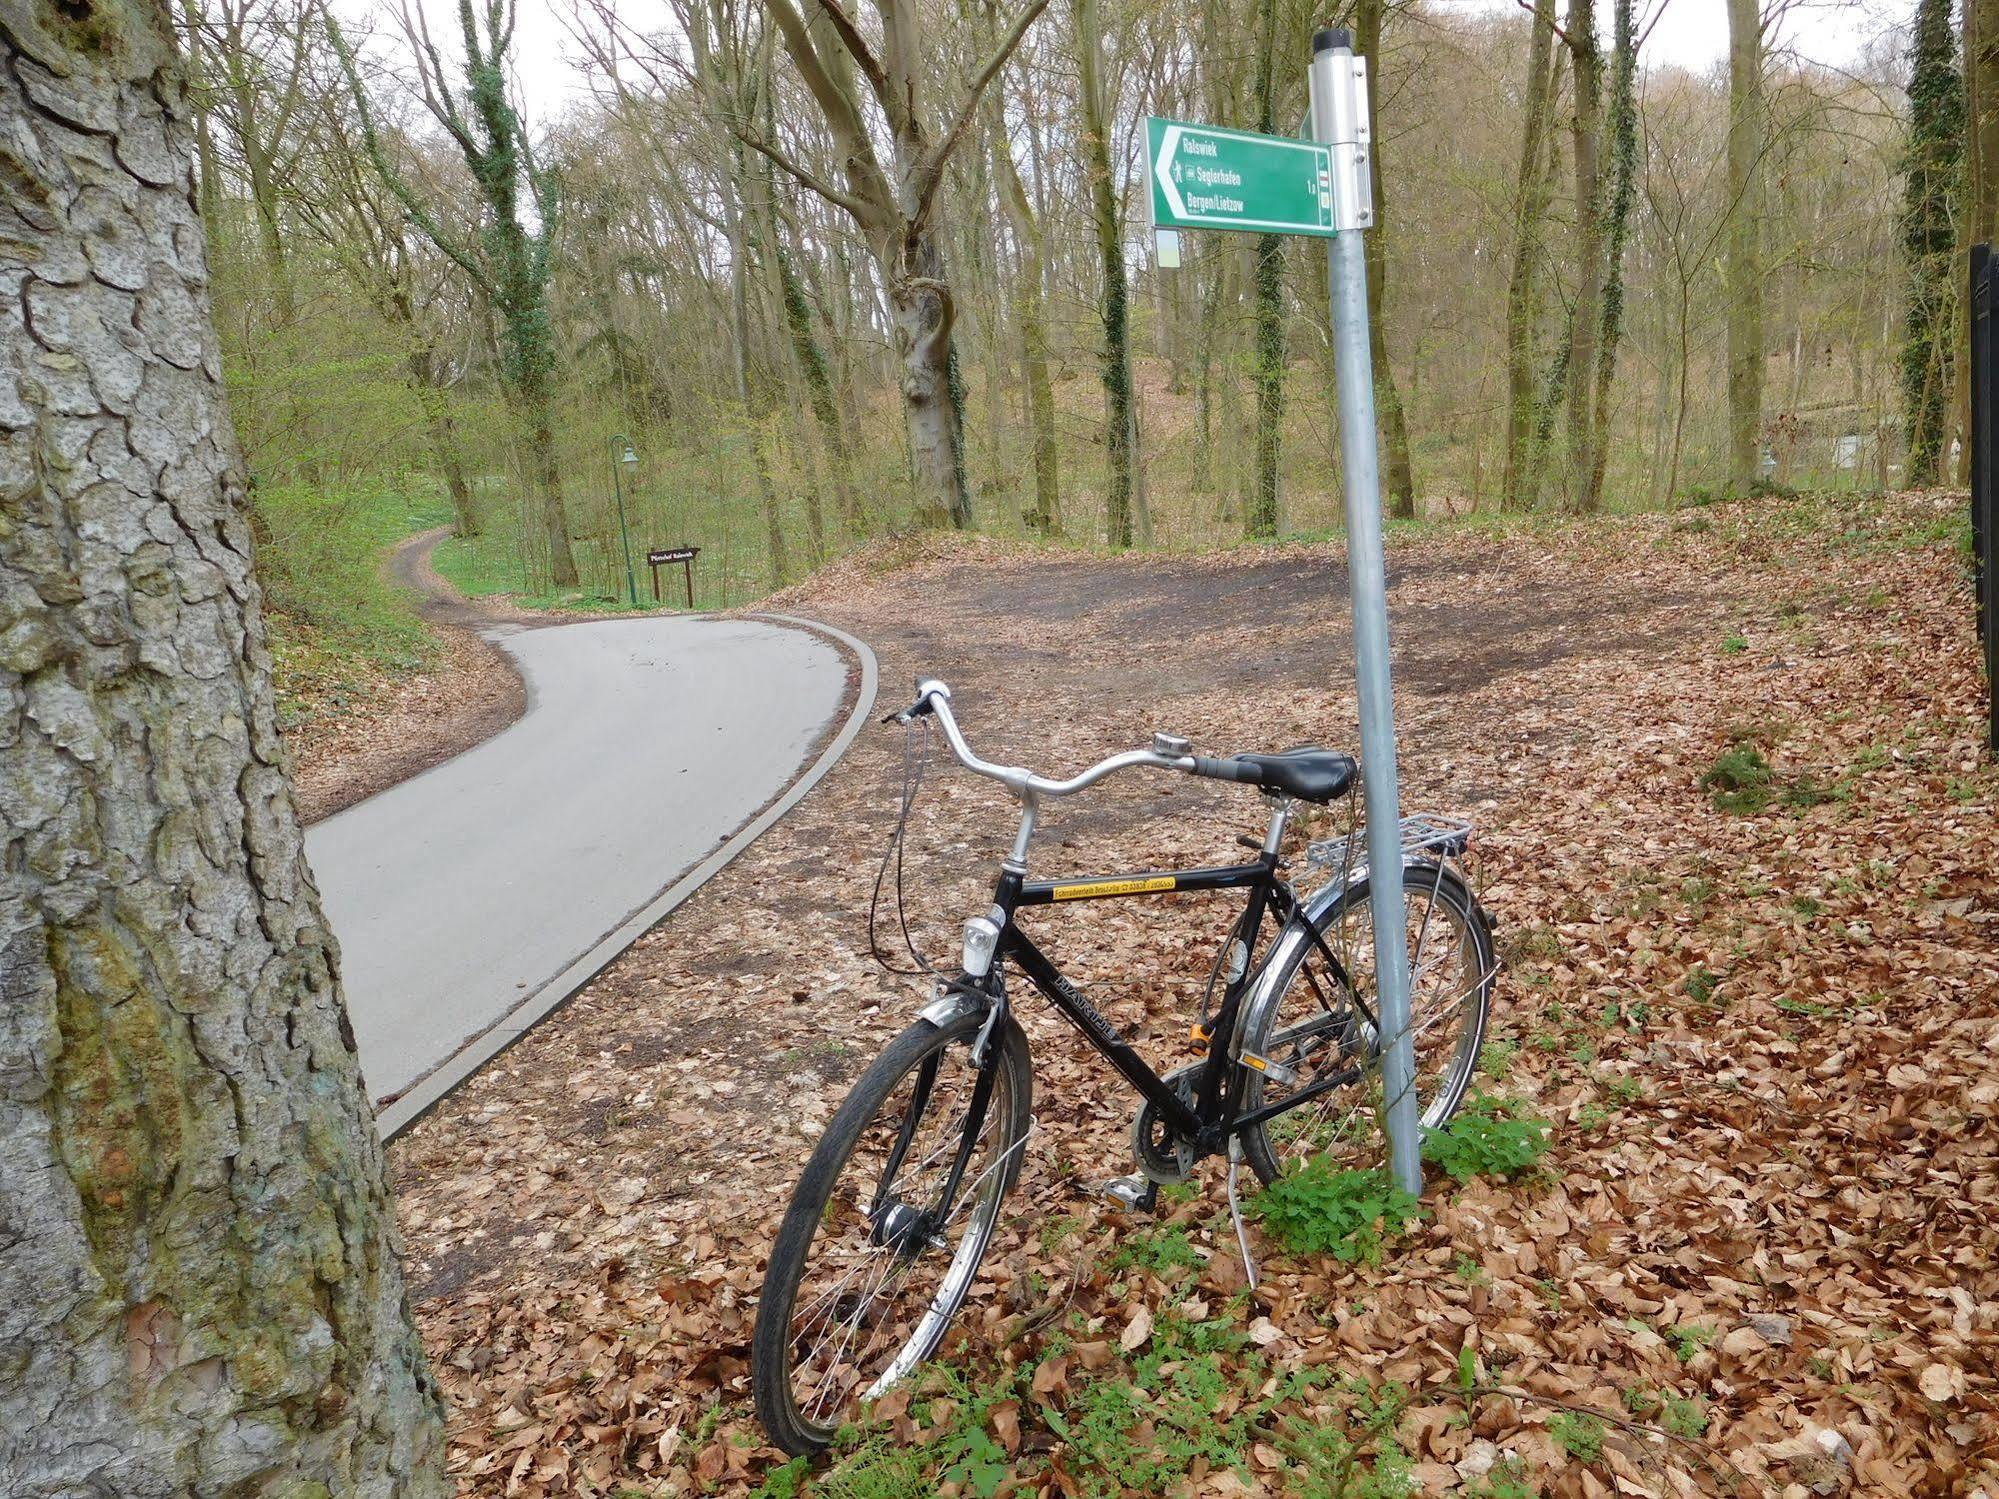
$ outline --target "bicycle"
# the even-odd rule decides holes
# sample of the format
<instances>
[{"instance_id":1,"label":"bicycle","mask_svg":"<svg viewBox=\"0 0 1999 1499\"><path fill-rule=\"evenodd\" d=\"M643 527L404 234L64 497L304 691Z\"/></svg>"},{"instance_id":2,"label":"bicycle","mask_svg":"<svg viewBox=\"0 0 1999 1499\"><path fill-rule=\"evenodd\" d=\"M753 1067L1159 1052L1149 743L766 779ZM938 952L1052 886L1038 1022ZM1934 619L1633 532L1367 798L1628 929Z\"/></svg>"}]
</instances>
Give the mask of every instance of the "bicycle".
<instances>
[{"instance_id":1,"label":"bicycle","mask_svg":"<svg viewBox=\"0 0 1999 1499\"><path fill-rule=\"evenodd\" d=\"M821 1451L861 1402L880 1396L934 1353L970 1289L1021 1163L1032 1107L1028 1046L1003 981L1010 963L1142 1097L1131 1135L1138 1173L1107 1188L1126 1205L1148 1208L1159 1184L1185 1181L1202 1159L1227 1153L1229 1198L1245 1260L1254 1274L1235 1193L1236 1165L1245 1160L1266 1184L1318 1157L1371 1150L1379 1086L1380 1025L1371 1007L1372 915L1355 833L1313 844L1307 859L1327 880L1302 898L1282 875L1281 847L1297 803L1328 805L1350 794L1360 771L1351 756L1317 748L1207 759L1177 735L1155 734L1150 748L1117 753L1063 782L979 759L962 736L945 683L923 680L911 706L886 721L939 726L957 763L1005 785L1023 805L1018 830L997 878L991 908L964 923L960 969L937 977L932 999L857 1080L821 1137L797 1185L770 1255L753 1334L751 1379L758 1415L773 1443L793 1456ZM1205 891L1246 891L1245 905L1218 954L1192 1040L1206 1048L1201 1060L1161 1077L1017 924L1020 912L1069 902ZM1143 766L1258 787L1271 807L1266 831L1251 861L1204 868L1029 880L1028 855L1043 800L1069 797L1115 773ZM1425 1127L1444 1124L1461 1101L1480 1053L1495 970L1490 924L1458 870L1470 825L1423 817L1403 821L1418 1103ZM899 856L915 785L908 780L892 850ZM1258 953L1267 917L1274 932Z\"/></svg>"}]
</instances>

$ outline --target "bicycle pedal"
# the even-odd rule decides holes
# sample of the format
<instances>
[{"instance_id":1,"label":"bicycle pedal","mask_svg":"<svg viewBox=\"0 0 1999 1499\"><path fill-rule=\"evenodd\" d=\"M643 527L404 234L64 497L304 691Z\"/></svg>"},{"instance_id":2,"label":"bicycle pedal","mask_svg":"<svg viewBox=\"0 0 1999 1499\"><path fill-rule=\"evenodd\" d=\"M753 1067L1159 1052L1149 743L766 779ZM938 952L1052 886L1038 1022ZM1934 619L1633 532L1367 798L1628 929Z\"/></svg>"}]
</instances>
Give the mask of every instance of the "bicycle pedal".
<instances>
[{"instance_id":1,"label":"bicycle pedal","mask_svg":"<svg viewBox=\"0 0 1999 1499\"><path fill-rule=\"evenodd\" d=\"M1156 1206L1158 1183L1137 1175L1127 1175L1103 1183L1100 1190L1127 1211L1151 1214Z\"/></svg>"}]
</instances>

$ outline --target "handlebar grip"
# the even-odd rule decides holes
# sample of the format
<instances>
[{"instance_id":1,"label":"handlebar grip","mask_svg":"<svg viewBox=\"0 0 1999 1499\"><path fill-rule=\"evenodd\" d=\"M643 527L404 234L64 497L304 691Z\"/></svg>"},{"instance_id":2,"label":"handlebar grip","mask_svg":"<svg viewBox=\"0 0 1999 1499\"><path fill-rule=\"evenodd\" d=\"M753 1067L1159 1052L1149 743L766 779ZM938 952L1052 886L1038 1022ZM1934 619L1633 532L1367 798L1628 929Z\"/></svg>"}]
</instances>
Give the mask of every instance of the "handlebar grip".
<instances>
[{"instance_id":1,"label":"handlebar grip","mask_svg":"<svg viewBox=\"0 0 1999 1499\"><path fill-rule=\"evenodd\" d=\"M1262 773L1258 767L1233 758L1214 758L1195 756L1193 760L1193 773L1199 776L1247 784L1258 784Z\"/></svg>"}]
</instances>

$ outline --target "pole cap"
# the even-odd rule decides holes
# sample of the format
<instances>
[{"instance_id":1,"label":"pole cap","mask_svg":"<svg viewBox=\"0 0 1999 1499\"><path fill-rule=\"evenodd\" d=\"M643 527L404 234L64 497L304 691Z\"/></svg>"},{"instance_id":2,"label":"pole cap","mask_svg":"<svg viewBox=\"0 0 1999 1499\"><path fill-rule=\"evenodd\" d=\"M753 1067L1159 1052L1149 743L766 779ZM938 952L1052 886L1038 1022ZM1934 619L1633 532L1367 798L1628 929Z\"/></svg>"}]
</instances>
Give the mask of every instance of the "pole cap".
<instances>
[{"instance_id":1,"label":"pole cap","mask_svg":"<svg viewBox=\"0 0 1999 1499\"><path fill-rule=\"evenodd\" d=\"M1313 55L1334 50L1351 50L1353 45L1351 31L1344 27L1329 27L1316 30L1313 40Z\"/></svg>"}]
</instances>

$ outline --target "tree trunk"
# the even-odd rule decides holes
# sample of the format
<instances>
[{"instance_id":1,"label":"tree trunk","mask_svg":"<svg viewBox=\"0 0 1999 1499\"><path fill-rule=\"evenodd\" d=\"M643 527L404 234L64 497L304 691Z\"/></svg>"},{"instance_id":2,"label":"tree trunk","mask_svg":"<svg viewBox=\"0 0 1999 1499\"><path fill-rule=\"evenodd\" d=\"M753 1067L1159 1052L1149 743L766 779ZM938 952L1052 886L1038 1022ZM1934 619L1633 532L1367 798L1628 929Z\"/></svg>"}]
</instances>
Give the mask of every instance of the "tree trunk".
<instances>
[{"instance_id":1,"label":"tree trunk","mask_svg":"<svg viewBox=\"0 0 1999 1499\"><path fill-rule=\"evenodd\" d=\"M1958 67L1949 0L1919 0L1911 50L1910 123L1904 159L1904 194L1898 223L1906 280L1900 365L1909 485L1924 488L1936 484L1947 441L1948 412L1955 379L1953 335L1960 322L1953 255L1964 122L1963 80Z\"/></svg>"},{"instance_id":2,"label":"tree trunk","mask_svg":"<svg viewBox=\"0 0 1999 1499\"><path fill-rule=\"evenodd\" d=\"M1054 400L1048 362L1048 340L1042 284L1046 251L1041 227L1015 165L1002 129L993 129L991 143L999 195L1021 249L1017 312L1021 333L1023 365L1032 438L1035 502L1024 518L1028 529L1047 538L1062 535Z\"/></svg>"},{"instance_id":3,"label":"tree trunk","mask_svg":"<svg viewBox=\"0 0 1999 1499\"><path fill-rule=\"evenodd\" d=\"M1591 408L1597 359L1602 281L1603 208L1599 165L1602 103L1601 62L1594 17L1595 0L1570 0L1565 21L1566 42L1572 62L1574 94L1571 134L1576 218L1576 298L1570 310L1566 397L1568 465L1566 492L1571 509L1585 509L1594 462L1592 447L1595 424Z\"/></svg>"},{"instance_id":4,"label":"tree trunk","mask_svg":"<svg viewBox=\"0 0 1999 1499\"><path fill-rule=\"evenodd\" d=\"M1383 153L1377 143L1372 159L1371 190L1374 226L1363 238L1369 317L1370 354L1376 389L1377 416L1383 443L1390 515L1409 519L1416 515L1414 481L1405 409L1388 352L1385 333L1386 274L1388 230L1385 208ZM1359 0L1354 9L1355 51L1367 59L1371 73L1368 95L1370 139L1380 142L1376 100L1386 87L1379 70L1384 0Z\"/></svg>"},{"instance_id":5,"label":"tree trunk","mask_svg":"<svg viewBox=\"0 0 1999 1499\"><path fill-rule=\"evenodd\" d=\"M1536 0L1531 26L1520 166L1515 190L1512 266L1507 295L1506 324L1508 386L1501 504L1505 510L1525 509L1532 503L1533 481L1528 470L1534 418L1534 331L1537 320L1536 275L1545 187L1543 147L1551 105L1554 51L1553 0Z\"/></svg>"},{"instance_id":6,"label":"tree trunk","mask_svg":"<svg viewBox=\"0 0 1999 1499\"><path fill-rule=\"evenodd\" d=\"M1247 535L1260 538L1275 538L1279 527L1279 493L1285 365L1285 333L1283 311L1284 238L1276 235L1259 235L1255 241L1253 313L1255 330L1256 444L1255 486L1245 519ZM1275 0L1259 0L1257 12L1257 49L1253 82L1257 131L1268 135L1274 130L1274 71L1277 25Z\"/></svg>"},{"instance_id":7,"label":"tree trunk","mask_svg":"<svg viewBox=\"0 0 1999 1499\"><path fill-rule=\"evenodd\" d=\"M916 517L919 525L970 528L973 519L961 457L960 414L951 386L951 351L955 307L950 289L941 276L941 259L931 237L925 233L906 255L906 271L891 283L889 291L895 346L901 365L901 385L911 467L918 494Z\"/></svg>"},{"instance_id":8,"label":"tree trunk","mask_svg":"<svg viewBox=\"0 0 1999 1499\"><path fill-rule=\"evenodd\" d=\"M1763 292L1760 248L1764 136L1760 0L1727 0L1729 35L1729 119L1727 135L1727 173L1730 213L1724 270L1728 375L1730 486L1745 494L1759 477L1759 435L1764 363L1762 306Z\"/></svg>"},{"instance_id":9,"label":"tree trunk","mask_svg":"<svg viewBox=\"0 0 1999 1499\"><path fill-rule=\"evenodd\" d=\"M433 354L429 348L421 346L411 349L407 362L411 377L411 387L421 407L431 445L446 484L453 508L455 529L459 536L478 536L480 526L470 487L465 475L454 420L448 400L435 383Z\"/></svg>"},{"instance_id":10,"label":"tree trunk","mask_svg":"<svg viewBox=\"0 0 1999 1499\"><path fill-rule=\"evenodd\" d=\"M579 584L566 514L561 470L553 433L552 397L541 374L530 374L520 380L520 400L528 432L528 457L541 516L543 537L550 556L551 582L555 588L573 588Z\"/></svg>"},{"instance_id":11,"label":"tree trunk","mask_svg":"<svg viewBox=\"0 0 1999 1499\"><path fill-rule=\"evenodd\" d=\"M1105 443L1107 459L1105 494L1106 542L1115 549L1131 546L1134 537L1132 512L1134 444L1128 316L1128 287L1123 256L1123 241L1109 151L1109 126L1100 73L1101 34L1095 0L1075 0L1075 23L1081 75L1080 84L1085 164L1090 183L1093 227L1099 251L1103 337L1101 376L1105 392Z\"/></svg>"},{"instance_id":12,"label":"tree trunk","mask_svg":"<svg viewBox=\"0 0 1999 1499\"><path fill-rule=\"evenodd\" d=\"M0 1490L11 1496L442 1496L443 1407L410 1323L384 1164L285 770L247 517L244 473L224 399L194 196L193 124L163 6L129 0L57 5L0 0L0 104L10 159L0 258L14 292L0 313L0 593L8 622L0 648L0 1091Z\"/></svg>"},{"instance_id":13,"label":"tree trunk","mask_svg":"<svg viewBox=\"0 0 1999 1499\"><path fill-rule=\"evenodd\" d=\"M1964 136L1966 194L1964 244L1999 243L1999 0L1962 0L1963 48L1962 62L1966 113ZM1961 381L1966 391L1963 412L1968 437L1968 381ZM1967 440L1963 456L1967 474L1971 448Z\"/></svg>"},{"instance_id":14,"label":"tree trunk","mask_svg":"<svg viewBox=\"0 0 1999 1499\"><path fill-rule=\"evenodd\" d=\"M1637 158L1634 0L1615 0L1612 82L1609 120L1612 157L1612 180L1608 196L1600 333L1597 347L1588 462L1579 508L1590 513L1600 508L1607 462L1610 402L1623 326L1624 282L1623 266L1631 206L1635 197Z\"/></svg>"}]
</instances>

